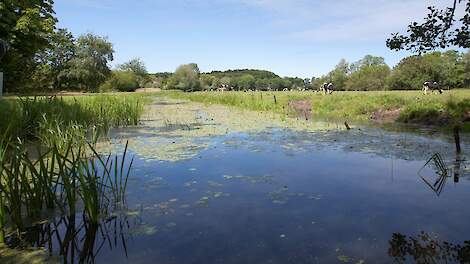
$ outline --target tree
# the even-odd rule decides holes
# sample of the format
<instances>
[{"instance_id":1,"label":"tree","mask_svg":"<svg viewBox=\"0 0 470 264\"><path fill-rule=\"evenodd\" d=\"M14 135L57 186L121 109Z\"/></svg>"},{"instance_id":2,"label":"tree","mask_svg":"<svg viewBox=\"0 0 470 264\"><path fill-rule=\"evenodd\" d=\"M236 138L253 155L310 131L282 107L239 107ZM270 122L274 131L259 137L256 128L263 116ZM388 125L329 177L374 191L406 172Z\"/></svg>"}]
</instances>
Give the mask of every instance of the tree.
<instances>
[{"instance_id":1,"label":"tree","mask_svg":"<svg viewBox=\"0 0 470 264\"><path fill-rule=\"evenodd\" d=\"M366 55L363 59L351 64L350 69L350 74L348 79L345 84L347 90L381 90L385 89L385 82L390 73L390 68L386 65L383 57L378 57L370 55Z\"/></svg>"},{"instance_id":2,"label":"tree","mask_svg":"<svg viewBox=\"0 0 470 264\"><path fill-rule=\"evenodd\" d=\"M37 66L34 73L33 82L36 87L41 86L44 88L51 88L55 90L59 89L63 87L63 78L61 78L61 74L69 67L69 62L73 57L75 53L75 41L72 34L66 29L58 29L49 36L47 48L43 50L36 55Z\"/></svg>"},{"instance_id":3,"label":"tree","mask_svg":"<svg viewBox=\"0 0 470 264\"><path fill-rule=\"evenodd\" d=\"M256 90L257 89L264 91L268 90L269 85L270 87L269 79L257 79L255 83Z\"/></svg>"},{"instance_id":4,"label":"tree","mask_svg":"<svg viewBox=\"0 0 470 264\"><path fill-rule=\"evenodd\" d=\"M202 74L200 78L202 89L207 90L211 89L217 86L217 78L213 76L206 74Z\"/></svg>"},{"instance_id":5,"label":"tree","mask_svg":"<svg viewBox=\"0 0 470 264\"><path fill-rule=\"evenodd\" d=\"M379 57L371 55L365 55L364 58L356 62L351 64L350 68L350 72L352 73L359 70L364 67L371 66L373 66L386 65L385 61L383 57Z\"/></svg>"},{"instance_id":6,"label":"tree","mask_svg":"<svg viewBox=\"0 0 470 264\"><path fill-rule=\"evenodd\" d=\"M178 67L170 80L167 85L169 89L177 89L185 91L195 91L199 90L201 86L199 79L200 72L198 66L194 63L182 65Z\"/></svg>"},{"instance_id":7,"label":"tree","mask_svg":"<svg viewBox=\"0 0 470 264\"><path fill-rule=\"evenodd\" d=\"M452 0L453 5L444 9L439 9L433 6L428 7L429 12L425 18L423 23L413 22L408 26L407 35L396 33L392 34L392 37L387 40L386 45L393 50L410 50L419 54L431 51L437 48L444 48L454 46L465 48L470 48L470 0ZM457 8L464 8L463 17L456 18Z\"/></svg>"},{"instance_id":8,"label":"tree","mask_svg":"<svg viewBox=\"0 0 470 264\"><path fill-rule=\"evenodd\" d=\"M361 90L365 91L376 90L384 90L385 88L386 80L390 73L390 68L386 65L372 65L368 66L364 66L359 69L351 74L346 82L346 90Z\"/></svg>"},{"instance_id":9,"label":"tree","mask_svg":"<svg viewBox=\"0 0 470 264\"><path fill-rule=\"evenodd\" d=\"M345 59L341 59L339 63L335 66L335 69L328 74L328 79L335 85L337 89L345 89L345 84L348 79L349 67L350 69L349 64Z\"/></svg>"},{"instance_id":10,"label":"tree","mask_svg":"<svg viewBox=\"0 0 470 264\"><path fill-rule=\"evenodd\" d=\"M468 50L467 53L464 54L462 60L462 62L464 66L464 76L463 74L464 82L464 87L470 87L470 50Z\"/></svg>"},{"instance_id":11,"label":"tree","mask_svg":"<svg viewBox=\"0 0 470 264\"><path fill-rule=\"evenodd\" d=\"M280 78L275 78L271 79L269 83L271 83L268 85L270 85L269 87L273 90L277 90L282 89L282 88L284 84L282 79Z\"/></svg>"},{"instance_id":12,"label":"tree","mask_svg":"<svg viewBox=\"0 0 470 264\"><path fill-rule=\"evenodd\" d=\"M389 85L391 89L421 89L424 81L436 81L444 87L450 88L463 87L465 84L465 65L462 58L462 54L454 51L449 51L444 53L438 52L429 53L422 56L413 56L403 59L394 69L389 79Z\"/></svg>"},{"instance_id":13,"label":"tree","mask_svg":"<svg viewBox=\"0 0 470 264\"><path fill-rule=\"evenodd\" d=\"M9 90L18 89L23 86L30 80L28 75L34 71L36 65L34 59L34 55L48 45L48 37L53 31L57 21L54 15L52 0L25 0L21 1L13 0L2 0L0 3L0 36L7 43L10 48L0 66L1 70L5 72L5 87Z\"/></svg>"},{"instance_id":14,"label":"tree","mask_svg":"<svg viewBox=\"0 0 470 264\"><path fill-rule=\"evenodd\" d=\"M117 90L121 92L132 92L136 90L139 86L138 80L138 76L132 71L113 71L110 78L103 84L101 85L100 90L105 91Z\"/></svg>"},{"instance_id":15,"label":"tree","mask_svg":"<svg viewBox=\"0 0 470 264\"><path fill-rule=\"evenodd\" d=\"M220 84L226 86L230 86L231 82L231 78L229 77L224 77L220 79Z\"/></svg>"},{"instance_id":16,"label":"tree","mask_svg":"<svg viewBox=\"0 0 470 264\"><path fill-rule=\"evenodd\" d=\"M256 82L255 78L251 75L250 74L246 74L244 75L238 79L238 86L239 88L244 90L253 89L255 86L255 82Z\"/></svg>"},{"instance_id":17,"label":"tree","mask_svg":"<svg viewBox=\"0 0 470 264\"><path fill-rule=\"evenodd\" d=\"M112 44L105 38L88 33L88 34L80 36L77 41L75 56L69 61L68 69L64 71L61 77L66 78L74 88L86 89L90 91L97 91L100 85L110 76L111 72L108 63L113 60L113 54L114 52Z\"/></svg>"},{"instance_id":18,"label":"tree","mask_svg":"<svg viewBox=\"0 0 470 264\"><path fill-rule=\"evenodd\" d=\"M145 65L143 61L139 58L135 58L125 63L121 64L117 66L118 70L123 71L129 71L134 73L137 78L138 86L142 87L147 83L149 79L148 77L148 73Z\"/></svg>"}]
</instances>

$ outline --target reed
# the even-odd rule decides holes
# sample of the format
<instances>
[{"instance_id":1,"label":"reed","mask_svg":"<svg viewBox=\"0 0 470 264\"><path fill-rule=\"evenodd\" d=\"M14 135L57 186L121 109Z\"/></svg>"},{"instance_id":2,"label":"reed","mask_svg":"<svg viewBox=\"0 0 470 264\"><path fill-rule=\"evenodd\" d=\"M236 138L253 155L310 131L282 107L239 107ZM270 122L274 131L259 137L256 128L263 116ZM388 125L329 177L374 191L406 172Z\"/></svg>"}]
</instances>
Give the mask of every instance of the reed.
<instances>
[{"instance_id":1,"label":"reed","mask_svg":"<svg viewBox=\"0 0 470 264\"><path fill-rule=\"evenodd\" d=\"M20 138L24 140L38 140L47 145L59 144L59 141L67 142L70 137L83 139L88 137L96 131L100 131L100 135L105 135L110 128L137 125L144 110L144 104L149 100L147 96L135 94L137 95L100 95L76 97L30 97L0 100L0 134L5 134L7 130L9 138Z\"/></svg>"},{"instance_id":2,"label":"reed","mask_svg":"<svg viewBox=\"0 0 470 264\"><path fill-rule=\"evenodd\" d=\"M39 150L39 155L34 157L27 151L24 143L20 141L13 143L2 140L0 156L0 228L4 234L7 224L13 230L23 230L26 226L27 220L36 219L46 210L59 210L65 215L71 215L80 210L78 206L83 206L83 210L89 222L98 223L101 217L106 215L116 204L123 203L125 198L126 188L132 162L126 162L127 156L127 145L122 157L108 155L104 157L98 154L92 144L76 147L71 142L65 150L54 146L50 147L46 150ZM8 155L4 154L8 148Z\"/></svg>"}]
</instances>

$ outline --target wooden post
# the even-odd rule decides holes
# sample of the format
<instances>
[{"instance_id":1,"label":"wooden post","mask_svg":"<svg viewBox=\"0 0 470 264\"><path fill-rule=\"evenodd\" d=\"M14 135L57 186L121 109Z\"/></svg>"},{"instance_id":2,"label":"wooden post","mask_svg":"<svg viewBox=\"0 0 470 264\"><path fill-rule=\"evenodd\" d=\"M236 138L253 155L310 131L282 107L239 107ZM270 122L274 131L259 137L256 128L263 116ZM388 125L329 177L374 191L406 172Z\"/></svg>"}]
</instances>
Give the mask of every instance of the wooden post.
<instances>
[{"instance_id":1,"label":"wooden post","mask_svg":"<svg viewBox=\"0 0 470 264\"><path fill-rule=\"evenodd\" d=\"M460 155L458 154L457 153L456 158L454 169L454 182L457 183L459 182L460 174L460 164L461 166Z\"/></svg>"},{"instance_id":2,"label":"wooden post","mask_svg":"<svg viewBox=\"0 0 470 264\"><path fill-rule=\"evenodd\" d=\"M456 147L456 151L457 153L461 153L460 137L459 132L459 127L460 126L456 125L454 127L454 138Z\"/></svg>"}]
</instances>

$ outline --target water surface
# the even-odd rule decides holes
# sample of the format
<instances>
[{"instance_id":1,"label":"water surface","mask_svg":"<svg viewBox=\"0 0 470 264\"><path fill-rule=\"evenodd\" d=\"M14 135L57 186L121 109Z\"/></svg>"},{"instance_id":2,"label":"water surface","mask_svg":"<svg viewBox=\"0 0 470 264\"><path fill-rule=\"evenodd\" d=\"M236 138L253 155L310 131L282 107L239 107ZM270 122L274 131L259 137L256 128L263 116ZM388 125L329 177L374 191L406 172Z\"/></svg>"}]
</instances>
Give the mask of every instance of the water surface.
<instances>
[{"instance_id":1,"label":"water surface","mask_svg":"<svg viewBox=\"0 0 470 264\"><path fill-rule=\"evenodd\" d=\"M128 212L117 214L104 233L111 234L108 238L96 237L93 261L100 263L345 263L444 263L443 257L450 263L469 262L470 242L470 211L468 205L470 198L469 168L463 156L455 156L452 139L445 135L386 131L376 128L356 128L346 132L340 125L280 119L270 114L250 113L223 107L158 101L141 127L113 131L111 142L102 151L122 150L127 140L135 161L128 188ZM432 161L427 167L422 167L434 153L440 153L449 170L442 180ZM464 152L469 153L468 145L464 145Z\"/></svg>"}]
</instances>

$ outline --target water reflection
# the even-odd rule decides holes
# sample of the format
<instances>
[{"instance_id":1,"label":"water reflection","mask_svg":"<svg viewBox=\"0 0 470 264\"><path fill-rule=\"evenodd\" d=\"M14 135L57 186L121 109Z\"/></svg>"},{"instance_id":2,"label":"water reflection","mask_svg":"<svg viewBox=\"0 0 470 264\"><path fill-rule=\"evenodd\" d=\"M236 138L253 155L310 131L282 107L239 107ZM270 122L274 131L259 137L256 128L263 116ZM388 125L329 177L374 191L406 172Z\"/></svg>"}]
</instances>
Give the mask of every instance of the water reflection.
<instances>
[{"instance_id":1,"label":"water reflection","mask_svg":"<svg viewBox=\"0 0 470 264\"><path fill-rule=\"evenodd\" d=\"M124 258L128 256L127 246L127 242L131 235L131 229L140 224L140 219L133 215L129 216L128 213L122 212L114 214L98 223L87 221L85 215L72 215L64 217L56 218L50 221L34 225L21 233L13 235L7 238L6 245L11 248L44 248L51 255L60 256L62 263L95 263L96 258L101 251L106 247L108 251L114 251L117 255L122 254Z\"/></svg>"},{"instance_id":2,"label":"water reflection","mask_svg":"<svg viewBox=\"0 0 470 264\"><path fill-rule=\"evenodd\" d=\"M461 177L465 177L467 172L466 159L457 154L455 159L451 167L448 166L439 153L435 153L435 154L431 156L425 164L418 172L418 174L420 177L429 188L435 192L437 196L440 196L446 184L448 178L454 177L453 178L454 183L458 183Z\"/></svg>"},{"instance_id":3,"label":"water reflection","mask_svg":"<svg viewBox=\"0 0 470 264\"><path fill-rule=\"evenodd\" d=\"M470 241L466 241L462 244L455 244L445 241L439 241L437 236L433 236L425 232L421 232L420 234L414 237L405 235L400 233L394 233L389 243L388 255L398 263L408 263L412 261L419 264L438 263L470 263Z\"/></svg>"}]
</instances>

